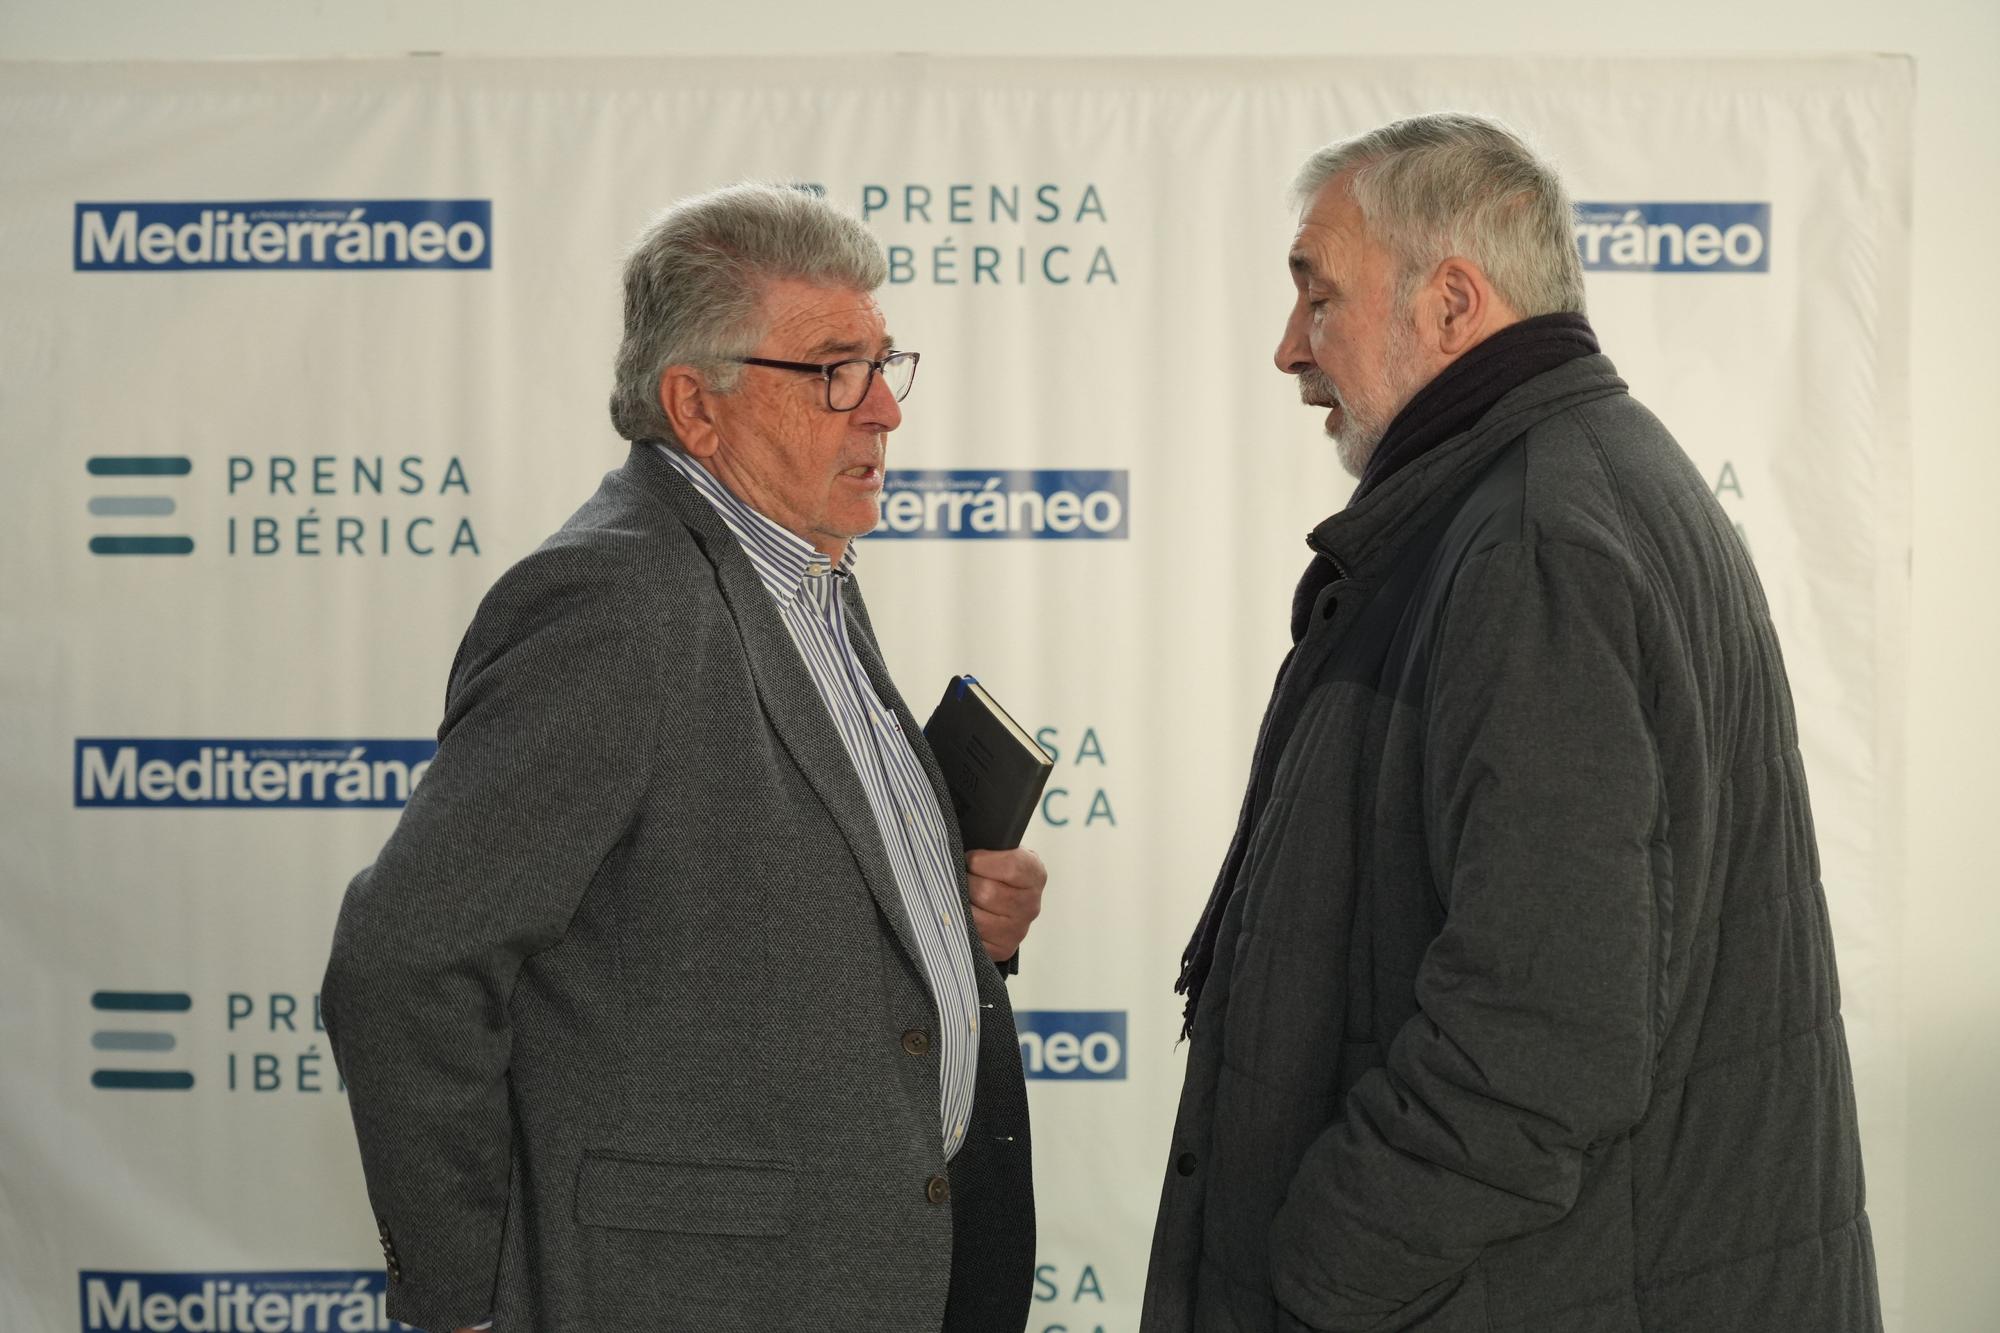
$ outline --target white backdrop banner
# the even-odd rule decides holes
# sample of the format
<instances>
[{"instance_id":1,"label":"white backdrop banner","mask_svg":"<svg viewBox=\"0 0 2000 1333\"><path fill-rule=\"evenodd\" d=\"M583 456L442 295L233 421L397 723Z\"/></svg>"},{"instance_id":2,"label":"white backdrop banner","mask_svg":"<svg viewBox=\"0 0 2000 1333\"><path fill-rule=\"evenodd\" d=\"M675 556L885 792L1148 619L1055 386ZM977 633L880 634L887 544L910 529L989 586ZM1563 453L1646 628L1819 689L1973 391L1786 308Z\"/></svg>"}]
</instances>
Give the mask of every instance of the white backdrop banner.
<instances>
[{"instance_id":1,"label":"white backdrop banner","mask_svg":"<svg viewBox=\"0 0 2000 1333\"><path fill-rule=\"evenodd\" d=\"M1497 113L1552 152L1574 187L1594 322L1608 353L1708 476L1761 567L1795 680L1838 943L1880 1257L1893 1317L1903 1266L1902 853L1911 68L1902 60L1026 62L875 60L0 67L0 733L0 1326L17 1332L385 1329L374 1229L315 994L345 880L374 855L429 758L453 649L483 589L562 521L624 453L606 418L624 246L671 199L747 176L809 184L864 217L888 247L890 327L925 360L892 454L885 520L858 566L894 672L921 716L953 672L974 671L1058 757L1030 839L1052 869L1046 907L1014 989L1035 1119L1041 1248L1031 1330L1056 1333L1132 1330L1181 1067L1175 965L1226 843L1310 526L1343 504L1351 484L1271 357L1289 301L1287 182L1309 149L1404 114L1450 107Z\"/></svg>"}]
</instances>

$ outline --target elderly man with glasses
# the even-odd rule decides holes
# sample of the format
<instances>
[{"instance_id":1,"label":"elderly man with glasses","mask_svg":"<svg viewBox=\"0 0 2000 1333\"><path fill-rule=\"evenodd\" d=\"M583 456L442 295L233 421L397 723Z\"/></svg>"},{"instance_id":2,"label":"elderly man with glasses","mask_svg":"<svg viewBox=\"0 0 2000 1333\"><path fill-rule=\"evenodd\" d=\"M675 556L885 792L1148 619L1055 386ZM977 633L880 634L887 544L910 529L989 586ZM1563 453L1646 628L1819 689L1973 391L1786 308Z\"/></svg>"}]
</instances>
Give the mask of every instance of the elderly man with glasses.
<instances>
[{"instance_id":1,"label":"elderly man with glasses","mask_svg":"<svg viewBox=\"0 0 2000 1333\"><path fill-rule=\"evenodd\" d=\"M347 890L323 992L324 1016L347 1084L396 1318L425 1328L782 1330L1020 1330L1034 1269L1027 1102L1002 971L1038 912L1045 874L1032 851L965 851L933 756L884 668L853 574L854 541L877 523L886 449L919 358L894 346L872 294L886 276L880 247L856 221L806 191L743 184L681 202L645 234L629 260L612 417L631 453L566 525L488 592L453 667L437 757L379 858Z\"/></svg>"}]
</instances>

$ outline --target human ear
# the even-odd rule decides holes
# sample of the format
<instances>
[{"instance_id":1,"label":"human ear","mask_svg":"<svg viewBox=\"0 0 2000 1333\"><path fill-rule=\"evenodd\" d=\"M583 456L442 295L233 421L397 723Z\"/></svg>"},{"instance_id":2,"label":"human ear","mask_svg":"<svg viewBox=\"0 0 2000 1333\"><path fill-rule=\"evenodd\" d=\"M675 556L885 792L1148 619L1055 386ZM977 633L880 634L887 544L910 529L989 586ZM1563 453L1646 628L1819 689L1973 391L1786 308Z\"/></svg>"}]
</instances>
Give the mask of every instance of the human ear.
<instances>
[{"instance_id":1,"label":"human ear","mask_svg":"<svg viewBox=\"0 0 2000 1333\"><path fill-rule=\"evenodd\" d=\"M658 388L660 405L677 439L686 453L695 458L704 458L714 455L720 443L713 411L715 395L703 373L690 365L674 364L662 370Z\"/></svg>"},{"instance_id":2,"label":"human ear","mask_svg":"<svg viewBox=\"0 0 2000 1333\"><path fill-rule=\"evenodd\" d=\"M1459 257L1451 257L1442 262L1433 278L1431 289L1436 305L1435 327L1441 353L1454 357L1466 351L1484 335L1493 302L1488 282L1476 266Z\"/></svg>"}]
</instances>

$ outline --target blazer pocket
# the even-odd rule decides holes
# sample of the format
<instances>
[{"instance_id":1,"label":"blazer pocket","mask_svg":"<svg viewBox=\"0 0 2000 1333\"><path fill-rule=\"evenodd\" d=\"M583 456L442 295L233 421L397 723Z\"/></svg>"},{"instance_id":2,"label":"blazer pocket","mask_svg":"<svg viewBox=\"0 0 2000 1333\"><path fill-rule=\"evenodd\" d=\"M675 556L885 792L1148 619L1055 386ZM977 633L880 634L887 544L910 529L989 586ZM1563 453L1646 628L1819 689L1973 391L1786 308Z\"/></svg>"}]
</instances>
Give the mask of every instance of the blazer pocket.
<instances>
[{"instance_id":1,"label":"blazer pocket","mask_svg":"<svg viewBox=\"0 0 2000 1333\"><path fill-rule=\"evenodd\" d=\"M781 1236L790 1232L797 1174L794 1164L781 1161L677 1161L586 1153L577 1180L575 1219L582 1226L700 1235Z\"/></svg>"}]
</instances>

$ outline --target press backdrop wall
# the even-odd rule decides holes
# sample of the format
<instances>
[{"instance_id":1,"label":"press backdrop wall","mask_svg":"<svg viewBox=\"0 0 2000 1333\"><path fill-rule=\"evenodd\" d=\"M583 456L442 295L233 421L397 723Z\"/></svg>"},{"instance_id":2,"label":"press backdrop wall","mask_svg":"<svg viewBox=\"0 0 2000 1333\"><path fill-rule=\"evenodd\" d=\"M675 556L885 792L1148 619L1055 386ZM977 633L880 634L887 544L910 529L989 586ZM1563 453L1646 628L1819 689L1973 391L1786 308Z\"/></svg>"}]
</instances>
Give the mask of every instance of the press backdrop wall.
<instances>
[{"instance_id":1,"label":"press backdrop wall","mask_svg":"<svg viewBox=\"0 0 2000 1333\"><path fill-rule=\"evenodd\" d=\"M890 249L890 326L926 360L892 448L888 520L858 567L893 670L920 711L954 671L976 672L1059 759L1031 837L1053 882L1015 993L1032 1073L1043 1262L1032 1329L1132 1328L1180 1065L1174 964L1226 839L1309 526L1342 503L1350 483L1268 358L1287 301L1285 180L1311 147L1396 116L1449 104L1502 115L1559 159L1579 200L1593 321L1634 391L1666 418L1737 523L1763 574L1793 675L1834 917L1887 1300L1903 1293L1903 720L1907 648L1910 65L1905 60L1040 62L902 58L877 61L588 61L1 67L0 439L10 483L0 495L0 728L0 1070L0 1327L30 1329L191 1327L234 1298L278 1328L373 1327L373 1230L314 993L344 879L373 855L424 760L456 639L486 585L562 520L623 453L604 416L623 247L662 203L745 175L800 182L863 214Z\"/></svg>"}]
</instances>

